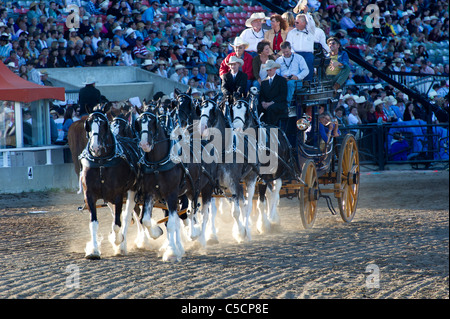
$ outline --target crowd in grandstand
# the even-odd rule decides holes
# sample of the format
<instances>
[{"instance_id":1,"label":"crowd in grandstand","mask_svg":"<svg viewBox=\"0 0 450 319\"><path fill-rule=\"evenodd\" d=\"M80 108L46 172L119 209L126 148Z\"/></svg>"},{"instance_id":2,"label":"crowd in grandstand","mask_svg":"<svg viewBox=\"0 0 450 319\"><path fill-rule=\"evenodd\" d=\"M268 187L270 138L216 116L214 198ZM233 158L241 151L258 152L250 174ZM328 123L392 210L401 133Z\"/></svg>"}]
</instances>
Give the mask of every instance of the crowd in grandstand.
<instances>
[{"instance_id":1,"label":"crowd in grandstand","mask_svg":"<svg viewBox=\"0 0 450 319\"><path fill-rule=\"evenodd\" d=\"M316 34L312 44L319 44L324 54L333 56L326 72L333 80L336 92L346 84L346 90L342 92L336 116L342 113L346 124L395 121L410 116L410 99L390 86L382 86L375 75L353 63L339 51L339 47L359 49L366 61L380 70L431 74L448 76L449 5L447 1L413 0L309 0L304 20L293 14L297 1L271 1L286 11L282 16L264 10L243 15L245 22L240 30L230 21L230 6L221 6L226 1L200 0L191 1L173 0L45 0L40 2L18 1L0 1L0 59L13 71L23 78L36 83L50 85L45 70L50 68L112 66L135 66L204 91L222 88L224 75L230 70L230 57L238 55L241 70L246 74L246 91L252 85L259 86L267 75L266 68L260 66L271 60L280 65L277 72L281 75L283 62L291 57L287 50L293 52L298 73L284 75L289 81L311 81L314 71L311 67L314 56L308 54L313 48L298 39ZM448 79L436 84L429 92L429 96L448 109ZM244 4L253 5L252 0L230 0L241 12ZM360 83L374 83L374 88L363 91L351 86ZM196 14L200 4L212 13L210 18ZM416 109L421 107L415 103L413 116L419 118L423 115ZM369 5L376 6L376 11L366 10ZM68 9L75 6L79 9L71 14ZM292 97L292 84L287 90ZM443 51L442 43L446 44L447 51Z\"/></svg>"}]
</instances>

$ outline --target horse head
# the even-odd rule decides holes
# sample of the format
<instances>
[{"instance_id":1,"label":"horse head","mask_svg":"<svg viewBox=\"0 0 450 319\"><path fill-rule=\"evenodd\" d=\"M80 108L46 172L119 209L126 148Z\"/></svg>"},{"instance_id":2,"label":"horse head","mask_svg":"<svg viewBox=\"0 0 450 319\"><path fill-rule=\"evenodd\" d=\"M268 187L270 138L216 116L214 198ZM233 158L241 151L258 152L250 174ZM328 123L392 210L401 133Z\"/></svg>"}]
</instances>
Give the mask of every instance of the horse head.
<instances>
[{"instance_id":1,"label":"horse head","mask_svg":"<svg viewBox=\"0 0 450 319\"><path fill-rule=\"evenodd\" d=\"M185 94L176 89L174 93L175 100L177 105L177 119L179 123L179 126L183 127L187 127L189 125L193 123L193 121L199 117L198 109L194 100L191 94L191 89L190 86L188 90Z\"/></svg>"},{"instance_id":2,"label":"horse head","mask_svg":"<svg viewBox=\"0 0 450 319\"><path fill-rule=\"evenodd\" d=\"M230 123L228 123L222 111L218 106L216 99L205 99L204 96L200 105L200 118L199 127L200 133L203 138L207 138L209 135L209 128L215 127L222 131L227 127L231 127Z\"/></svg>"},{"instance_id":3,"label":"horse head","mask_svg":"<svg viewBox=\"0 0 450 319\"><path fill-rule=\"evenodd\" d=\"M104 107L96 108L94 110L85 121L85 129L87 133L89 151L93 156L98 157L108 155L108 151L111 151L111 147L113 144L113 140L107 116L103 113Z\"/></svg>"},{"instance_id":4,"label":"horse head","mask_svg":"<svg viewBox=\"0 0 450 319\"><path fill-rule=\"evenodd\" d=\"M135 121L135 129L140 140L139 145L142 148L144 152L149 152L153 149L156 139L158 135L159 123L158 116L155 111L155 110L149 107L144 107L143 111Z\"/></svg>"}]
</instances>

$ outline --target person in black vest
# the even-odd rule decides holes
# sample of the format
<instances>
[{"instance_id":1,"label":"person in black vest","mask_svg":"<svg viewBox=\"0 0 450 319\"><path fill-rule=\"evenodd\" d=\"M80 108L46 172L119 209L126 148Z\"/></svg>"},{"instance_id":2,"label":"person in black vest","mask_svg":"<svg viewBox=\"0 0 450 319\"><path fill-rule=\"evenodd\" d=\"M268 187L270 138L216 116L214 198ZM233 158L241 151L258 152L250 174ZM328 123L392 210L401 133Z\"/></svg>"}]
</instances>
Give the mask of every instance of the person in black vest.
<instances>
[{"instance_id":1,"label":"person in black vest","mask_svg":"<svg viewBox=\"0 0 450 319\"><path fill-rule=\"evenodd\" d=\"M95 80L92 76L88 76L83 84L86 86L80 90L79 94L80 116L88 115L88 114L92 113L94 107L101 102L101 94L99 90L95 86Z\"/></svg>"},{"instance_id":2,"label":"person in black vest","mask_svg":"<svg viewBox=\"0 0 450 319\"><path fill-rule=\"evenodd\" d=\"M245 92L247 84L247 74L241 71L240 69L244 63L244 61L236 56L231 56L228 62L229 69L231 70L224 75L222 84L221 88L224 98L227 99L236 95L239 96L243 96Z\"/></svg>"},{"instance_id":3,"label":"person in black vest","mask_svg":"<svg viewBox=\"0 0 450 319\"><path fill-rule=\"evenodd\" d=\"M266 79L261 82L261 88L259 97L258 112L263 114L261 120L266 124L278 126L280 119L288 117L287 90L287 80L283 77L277 74L276 75L276 70L282 66L271 59L261 66L266 70L268 75Z\"/></svg>"}]
</instances>

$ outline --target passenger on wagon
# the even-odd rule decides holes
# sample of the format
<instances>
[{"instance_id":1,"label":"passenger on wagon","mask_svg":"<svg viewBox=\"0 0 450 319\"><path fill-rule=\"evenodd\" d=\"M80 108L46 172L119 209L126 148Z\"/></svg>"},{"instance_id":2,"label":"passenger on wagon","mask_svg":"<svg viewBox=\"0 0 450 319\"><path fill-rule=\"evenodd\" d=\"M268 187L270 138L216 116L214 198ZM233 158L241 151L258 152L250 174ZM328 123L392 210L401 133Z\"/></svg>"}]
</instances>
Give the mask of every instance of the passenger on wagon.
<instances>
[{"instance_id":1,"label":"passenger on wagon","mask_svg":"<svg viewBox=\"0 0 450 319\"><path fill-rule=\"evenodd\" d=\"M243 72L239 70L244 63L244 61L236 56L232 56L228 61L228 65L230 69L230 71L226 73L223 77L222 87L221 88L223 95L225 99L232 97L236 95L241 96L245 93L247 84L247 75Z\"/></svg>"},{"instance_id":2,"label":"passenger on wagon","mask_svg":"<svg viewBox=\"0 0 450 319\"><path fill-rule=\"evenodd\" d=\"M261 67L267 71L268 77L261 82L261 88L259 98L258 110L259 114L263 113L262 121L270 125L278 125L280 119L288 117L287 88L287 80L283 77L275 73L282 66L271 59Z\"/></svg>"},{"instance_id":3,"label":"passenger on wagon","mask_svg":"<svg viewBox=\"0 0 450 319\"><path fill-rule=\"evenodd\" d=\"M295 28L287 33L286 41L291 43L293 51L302 56L305 60L307 64L309 70L309 74L305 78L306 81L312 81L314 73L314 54L315 32L315 22L311 14L307 13L308 14L300 14L296 16L295 24ZM307 6L305 5L299 10L307 11Z\"/></svg>"},{"instance_id":4,"label":"passenger on wagon","mask_svg":"<svg viewBox=\"0 0 450 319\"><path fill-rule=\"evenodd\" d=\"M222 62L219 69L219 75L223 81L223 77L230 69L227 63L232 56L236 56L244 61L244 63L241 67L242 71L247 74L247 84L246 93L248 90L252 82L253 78L253 73L252 62L253 58L250 54L245 51L248 48L249 44L239 37L236 37L232 46L235 52L228 54Z\"/></svg>"},{"instance_id":5,"label":"passenger on wagon","mask_svg":"<svg viewBox=\"0 0 450 319\"><path fill-rule=\"evenodd\" d=\"M327 39L327 43L330 49L330 62L326 69L326 75L332 82L333 87L336 92L339 89L344 85L348 78L350 73L349 58L347 53L340 50L340 43L335 37L331 37Z\"/></svg>"},{"instance_id":6,"label":"passenger on wagon","mask_svg":"<svg viewBox=\"0 0 450 319\"><path fill-rule=\"evenodd\" d=\"M280 45L282 56L275 61L280 64L281 68L276 72L280 75L286 78L288 86L288 91L287 100L289 104L292 101L293 95L296 87L301 89L303 81L309 73L309 70L305 60L301 55L292 52L290 43L286 41Z\"/></svg>"}]
</instances>

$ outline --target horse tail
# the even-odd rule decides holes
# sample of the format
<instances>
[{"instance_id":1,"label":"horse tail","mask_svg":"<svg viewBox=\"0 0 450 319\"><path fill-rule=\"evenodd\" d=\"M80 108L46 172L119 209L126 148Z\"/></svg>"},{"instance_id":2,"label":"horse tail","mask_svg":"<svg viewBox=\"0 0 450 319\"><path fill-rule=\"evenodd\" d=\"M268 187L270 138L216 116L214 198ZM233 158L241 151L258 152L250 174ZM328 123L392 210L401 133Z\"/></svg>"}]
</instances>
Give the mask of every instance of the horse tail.
<instances>
[{"instance_id":1,"label":"horse tail","mask_svg":"<svg viewBox=\"0 0 450 319\"><path fill-rule=\"evenodd\" d=\"M86 132L84 128L84 125L86 118L83 117L81 120L75 122L71 125L69 129L67 138L72 157L72 160L74 164L74 168L77 176L80 176L81 166L78 157L82 152L87 145L87 141Z\"/></svg>"}]
</instances>

